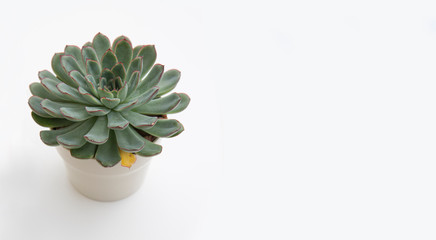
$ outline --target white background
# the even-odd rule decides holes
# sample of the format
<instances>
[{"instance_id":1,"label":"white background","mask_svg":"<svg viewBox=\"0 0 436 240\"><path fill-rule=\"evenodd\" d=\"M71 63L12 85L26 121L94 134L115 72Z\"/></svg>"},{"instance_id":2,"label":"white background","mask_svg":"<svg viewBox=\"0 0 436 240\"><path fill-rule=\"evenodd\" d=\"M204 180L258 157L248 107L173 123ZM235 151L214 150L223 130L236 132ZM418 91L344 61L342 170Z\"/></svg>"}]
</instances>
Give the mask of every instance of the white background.
<instances>
[{"instance_id":1,"label":"white background","mask_svg":"<svg viewBox=\"0 0 436 240\"><path fill-rule=\"evenodd\" d=\"M0 239L11 240L20 239L178 239L335 239L436 239L436 1L216 1L48 1L3 1L0 11L0 102L1 106L0 167ZM27 103L30 92L27 85L37 80L37 71L50 68L51 56L68 44L81 45L92 38L99 31L113 39L124 33L135 44L156 44L159 63L182 70L182 78L175 91L188 93L192 99L190 108L175 117L185 124L186 131L180 136L163 142L164 152L155 158L144 186L130 198L115 203L99 203L80 196L68 183L62 161L54 149L44 145L37 134L42 128L33 123Z\"/></svg>"}]
</instances>

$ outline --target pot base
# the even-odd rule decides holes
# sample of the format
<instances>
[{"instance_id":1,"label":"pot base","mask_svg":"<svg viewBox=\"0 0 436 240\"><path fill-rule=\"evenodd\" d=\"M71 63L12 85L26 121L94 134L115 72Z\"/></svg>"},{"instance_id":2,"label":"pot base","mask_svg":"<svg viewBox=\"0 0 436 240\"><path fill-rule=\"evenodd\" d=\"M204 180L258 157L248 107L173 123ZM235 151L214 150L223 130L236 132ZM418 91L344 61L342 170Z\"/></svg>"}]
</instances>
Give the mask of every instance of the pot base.
<instances>
[{"instance_id":1,"label":"pot base","mask_svg":"<svg viewBox=\"0 0 436 240\"><path fill-rule=\"evenodd\" d=\"M70 151L62 147L57 147L57 150L64 160L70 182L78 192L87 197L94 200L107 202L121 200L135 193L142 185L149 166L151 158L138 156L136 161L131 168L124 167L119 163L113 167L107 168L102 167L95 159L76 159L70 155Z\"/></svg>"}]
</instances>

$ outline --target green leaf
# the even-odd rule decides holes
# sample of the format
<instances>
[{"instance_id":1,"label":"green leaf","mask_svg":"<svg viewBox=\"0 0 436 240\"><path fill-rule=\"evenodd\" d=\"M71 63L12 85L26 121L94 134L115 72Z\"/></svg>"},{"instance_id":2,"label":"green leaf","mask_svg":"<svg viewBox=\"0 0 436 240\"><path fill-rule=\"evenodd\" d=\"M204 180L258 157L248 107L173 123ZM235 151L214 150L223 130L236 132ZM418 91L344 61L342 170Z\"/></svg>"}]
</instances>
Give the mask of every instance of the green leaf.
<instances>
[{"instance_id":1,"label":"green leaf","mask_svg":"<svg viewBox=\"0 0 436 240\"><path fill-rule=\"evenodd\" d=\"M124 118L122 116L119 112L112 111L107 114L108 118L108 123L107 127L112 129L119 130L125 129L129 124L129 122Z\"/></svg>"},{"instance_id":2,"label":"green leaf","mask_svg":"<svg viewBox=\"0 0 436 240\"><path fill-rule=\"evenodd\" d=\"M43 127L56 128L68 126L74 123L74 122L65 119L55 118L50 118L42 117L38 115L34 112L31 113L32 117L37 124Z\"/></svg>"},{"instance_id":3,"label":"green leaf","mask_svg":"<svg viewBox=\"0 0 436 240\"><path fill-rule=\"evenodd\" d=\"M67 98L73 101L73 102L84 103L86 104L88 102L84 100L78 90L66 84L61 82L62 83L57 84L57 86L56 86L60 93L61 93Z\"/></svg>"},{"instance_id":4,"label":"green leaf","mask_svg":"<svg viewBox=\"0 0 436 240\"><path fill-rule=\"evenodd\" d=\"M162 78L158 84L157 86L160 88L158 95L159 96L161 96L167 93L175 88L179 80L181 75L180 71L179 71L175 69L171 69L163 74Z\"/></svg>"},{"instance_id":5,"label":"green leaf","mask_svg":"<svg viewBox=\"0 0 436 240\"><path fill-rule=\"evenodd\" d=\"M85 108L88 113L89 114L95 116L103 116L109 113L111 110L107 108L103 107L92 107L89 106L85 107Z\"/></svg>"},{"instance_id":6,"label":"green leaf","mask_svg":"<svg viewBox=\"0 0 436 240\"><path fill-rule=\"evenodd\" d=\"M101 77L107 79L107 80L114 79L115 77L114 73L109 69L104 69L101 74Z\"/></svg>"},{"instance_id":7,"label":"green leaf","mask_svg":"<svg viewBox=\"0 0 436 240\"><path fill-rule=\"evenodd\" d=\"M30 85L29 87L32 94L33 95L38 96L44 99L47 99L45 98L55 101L63 101L63 99L52 94L45 88L44 89L43 85L40 83L35 82L31 84Z\"/></svg>"},{"instance_id":8,"label":"green leaf","mask_svg":"<svg viewBox=\"0 0 436 240\"><path fill-rule=\"evenodd\" d=\"M72 121L76 122L80 122L90 118L93 117L92 115L88 114L88 113L85 108L85 106L81 106L83 107L62 107L61 106L60 111L65 118Z\"/></svg>"},{"instance_id":9,"label":"green leaf","mask_svg":"<svg viewBox=\"0 0 436 240\"><path fill-rule=\"evenodd\" d=\"M145 144L144 148L141 151L137 152L138 155L148 157L154 156L160 154L162 151L162 146L152 142L146 139L144 139L146 143Z\"/></svg>"},{"instance_id":10,"label":"green leaf","mask_svg":"<svg viewBox=\"0 0 436 240\"><path fill-rule=\"evenodd\" d=\"M125 83L121 89L120 88L117 94L117 98L119 98L122 103L125 99L129 90L129 87L127 83Z\"/></svg>"},{"instance_id":11,"label":"green leaf","mask_svg":"<svg viewBox=\"0 0 436 240\"><path fill-rule=\"evenodd\" d=\"M106 116L102 116L97 118L97 120L94 125L91 129L84 137L88 142L95 144L100 145L104 143L108 140L109 136L109 128L107 127L108 123L107 117Z\"/></svg>"},{"instance_id":12,"label":"green leaf","mask_svg":"<svg viewBox=\"0 0 436 240\"><path fill-rule=\"evenodd\" d=\"M90 159L94 158L96 150L97 150L97 145L92 144L90 143L86 143L86 144L79 148L70 150L72 156L78 159Z\"/></svg>"},{"instance_id":13,"label":"green leaf","mask_svg":"<svg viewBox=\"0 0 436 240\"><path fill-rule=\"evenodd\" d=\"M144 138L135 130L130 126L129 126L123 130L119 130L115 131L116 136L118 145L121 150L128 152L137 152L141 150L144 147L145 143Z\"/></svg>"},{"instance_id":14,"label":"green leaf","mask_svg":"<svg viewBox=\"0 0 436 240\"><path fill-rule=\"evenodd\" d=\"M138 113L130 111L125 111L127 112L121 112L122 116L127 120L128 120L131 125L139 129L147 129L151 127L156 123L157 119L157 117L152 117L148 116Z\"/></svg>"},{"instance_id":15,"label":"green leaf","mask_svg":"<svg viewBox=\"0 0 436 240\"><path fill-rule=\"evenodd\" d=\"M63 67L61 63L61 59L59 58L64 54L62 53L57 53L53 56L52 61L52 68L54 72L60 80L73 87L78 87L78 83L76 82L68 76L68 74Z\"/></svg>"},{"instance_id":16,"label":"green leaf","mask_svg":"<svg viewBox=\"0 0 436 240\"><path fill-rule=\"evenodd\" d=\"M70 72L69 75L74 81L78 83L79 87L81 87L87 90L88 91L92 91L91 86L90 87L87 81L88 81L83 74L76 70L74 70Z\"/></svg>"},{"instance_id":17,"label":"green leaf","mask_svg":"<svg viewBox=\"0 0 436 240\"><path fill-rule=\"evenodd\" d=\"M127 39L121 39L116 45L114 49L116 55L119 62L123 63L123 64L127 70L129 68L133 53L132 47L130 41Z\"/></svg>"},{"instance_id":18,"label":"green leaf","mask_svg":"<svg viewBox=\"0 0 436 240\"><path fill-rule=\"evenodd\" d=\"M186 109L190 102L190 98L187 94L183 93L177 93L181 99L180 103L173 109L167 113L170 114L178 113Z\"/></svg>"},{"instance_id":19,"label":"green leaf","mask_svg":"<svg viewBox=\"0 0 436 240\"><path fill-rule=\"evenodd\" d=\"M133 49L133 53L132 57L134 58L138 56L139 51L145 46L143 45L139 45L137 46Z\"/></svg>"},{"instance_id":20,"label":"green leaf","mask_svg":"<svg viewBox=\"0 0 436 240\"><path fill-rule=\"evenodd\" d=\"M42 108L50 115L56 118L64 118L63 114L61 112L60 108L65 107L84 107L84 105L72 103L61 103L52 101L48 99L44 99L41 103Z\"/></svg>"},{"instance_id":21,"label":"green leaf","mask_svg":"<svg viewBox=\"0 0 436 240\"><path fill-rule=\"evenodd\" d=\"M92 47L92 43L91 42L87 42L82 46L85 47Z\"/></svg>"},{"instance_id":22,"label":"green leaf","mask_svg":"<svg viewBox=\"0 0 436 240\"><path fill-rule=\"evenodd\" d=\"M164 66L159 64L156 64L147 75L144 80L143 80L139 83L137 89L131 94L134 96L140 95L142 93L158 84L161 78L164 71Z\"/></svg>"},{"instance_id":23,"label":"green leaf","mask_svg":"<svg viewBox=\"0 0 436 240\"><path fill-rule=\"evenodd\" d=\"M103 97L99 100L103 103L103 105L111 109L115 107L120 103L120 99L116 98L109 98Z\"/></svg>"},{"instance_id":24,"label":"green leaf","mask_svg":"<svg viewBox=\"0 0 436 240\"><path fill-rule=\"evenodd\" d=\"M142 70L142 58L140 57L135 57L130 64L130 68L129 66L126 76L125 80L126 79L129 80L134 72L138 71L140 74Z\"/></svg>"},{"instance_id":25,"label":"green leaf","mask_svg":"<svg viewBox=\"0 0 436 240\"><path fill-rule=\"evenodd\" d=\"M84 135L90 131L96 120L95 118L91 118L81 123L78 127L73 130L58 136L56 138L59 144L63 145L65 148L70 149L74 149L79 148L86 144L86 139L85 141Z\"/></svg>"},{"instance_id":26,"label":"green leaf","mask_svg":"<svg viewBox=\"0 0 436 240\"><path fill-rule=\"evenodd\" d=\"M159 88L155 87L148 90L141 95L135 98L129 100L119 105L114 109L117 111L127 111L137 108L135 107L139 107L151 100L158 92L158 89Z\"/></svg>"},{"instance_id":27,"label":"green leaf","mask_svg":"<svg viewBox=\"0 0 436 240\"><path fill-rule=\"evenodd\" d=\"M72 45L67 45L65 48L64 53L65 51L65 55L69 55L73 56L79 65L82 70L85 68L84 61L82 60L81 49L79 47ZM67 74L69 72L68 70Z\"/></svg>"},{"instance_id":28,"label":"green leaf","mask_svg":"<svg viewBox=\"0 0 436 240\"><path fill-rule=\"evenodd\" d=\"M102 68L105 69L112 69L112 68L118 61L118 60L114 52L110 49L103 55L102 59L101 64L102 62Z\"/></svg>"},{"instance_id":29,"label":"green leaf","mask_svg":"<svg viewBox=\"0 0 436 240\"><path fill-rule=\"evenodd\" d=\"M80 87L77 89L80 91L78 91L81 95L83 99L85 99L86 102L92 105L102 105L100 101L94 96L86 90L84 88Z\"/></svg>"},{"instance_id":30,"label":"green leaf","mask_svg":"<svg viewBox=\"0 0 436 240\"><path fill-rule=\"evenodd\" d=\"M181 127L178 131L170 136L168 137L171 138L172 138L179 135L180 134L184 131L184 127L180 122Z\"/></svg>"},{"instance_id":31,"label":"green leaf","mask_svg":"<svg viewBox=\"0 0 436 240\"><path fill-rule=\"evenodd\" d=\"M128 95L129 95L136 90L137 87L139 82L140 73L139 71L135 71L131 76L129 80L128 81L128 85L131 86L128 90L127 96Z\"/></svg>"},{"instance_id":32,"label":"green leaf","mask_svg":"<svg viewBox=\"0 0 436 240\"><path fill-rule=\"evenodd\" d=\"M115 49L118 43L123 40L126 41L131 45L132 45L130 39L127 37L123 35L122 35L118 37L113 41L112 45L112 49Z\"/></svg>"},{"instance_id":33,"label":"green leaf","mask_svg":"<svg viewBox=\"0 0 436 240\"><path fill-rule=\"evenodd\" d=\"M59 144L56 139L57 137L58 136L66 133L72 131L80 125L80 123L75 123L66 127L55 130L44 130L40 132L40 137L43 142L47 145L51 146L55 146L59 145Z\"/></svg>"},{"instance_id":34,"label":"green leaf","mask_svg":"<svg viewBox=\"0 0 436 240\"><path fill-rule=\"evenodd\" d=\"M95 157L98 162L103 166L106 167L110 167L114 166L121 161L120 153L118 148L114 131L110 131L110 135L108 141L102 145L98 146Z\"/></svg>"},{"instance_id":35,"label":"green leaf","mask_svg":"<svg viewBox=\"0 0 436 240\"><path fill-rule=\"evenodd\" d=\"M39 71L38 74L39 79L42 80L46 78L53 79L57 81L61 81L57 79L55 75L54 75L50 72L46 70L42 70L44 71Z\"/></svg>"},{"instance_id":36,"label":"green leaf","mask_svg":"<svg viewBox=\"0 0 436 240\"><path fill-rule=\"evenodd\" d=\"M88 89L90 89L92 93L95 97L98 97L97 86L98 88L97 82L94 78L93 76L88 74L88 75L85 76L86 84L87 82Z\"/></svg>"},{"instance_id":37,"label":"green leaf","mask_svg":"<svg viewBox=\"0 0 436 240\"><path fill-rule=\"evenodd\" d=\"M168 137L178 132L182 126L177 120L173 119L158 119L154 126L151 128L144 130L146 132L150 134L151 135L158 137Z\"/></svg>"},{"instance_id":38,"label":"green leaf","mask_svg":"<svg viewBox=\"0 0 436 240\"><path fill-rule=\"evenodd\" d=\"M81 68L75 58L71 55L64 55L60 57L61 59L61 65L62 65L64 69L67 74L72 71L74 70L78 71L82 73L84 73L83 69Z\"/></svg>"},{"instance_id":39,"label":"green leaf","mask_svg":"<svg viewBox=\"0 0 436 240\"><path fill-rule=\"evenodd\" d=\"M98 89L97 88L98 96L108 98L112 98L114 97L112 93L109 91L107 91L107 90L100 87Z\"/></svg>"},{"instance_id":40,"label":"green leaf","mask_svg":"<svg viewBox=\"0 0 436 240\"><path fill-rule=\"evenodd\" d=\"M56 84L63 83L64 82L58 82L54 80L46 78L41 81L42 86L53 96L58 99L62 99L63 101L67 101L71 100L64 94L62 94L58 89Z\"/></svg>"},{"instance_id":41,"label":"green leaf","mask_svg":"<svg viewBox=\"0 0 436 240\"><path fill-rule=\"evenodd\" d=\"M49 118L54 118L44 110L41 103L45 100L40 97L36 96L31 96L28 101L28 103L30 107L33 111L36 114L42 117Z\"/></svg>"},{"instance_id":42,"label":"green leaf","mask_svg":"<svg viewBox=\"0 0 436 240\"><path fill-rule=\"evenodd\" d=\"M100 33L97 33L92 42L92 45L96 52L98 56L98 59L101 60L106 51L110 48L110 40L104 35Z\"/></svg>"},{"instance_id":43,"label":"green leaf","mask_svg":"<svg viewBox=\"0 0 436 240\"><path fill-rule=\"evenodd\" d=\"M102 70L100 64L96 61L91 60L87 60L86 63L86 69L87 73L92 75L94 79L99 79Z\"/></svg>"},{"instance_id":44,"label":"green leaf","mask_svg":"<svg viewBox=\"0 0 436 240\"><path fill-rule=\"evenodd\" d=\"M82 53L83 61L86 62L88 60L92 60L98 62L100 62L100 60L94 48L90 47L83 47L82 50L81 55Z\"/></svg>"},{"instance_id":45,"label":"green leaf","mask_svg":"<svg viewBox=\"0 0 436 240\"><path fill-rule=\"evenodd\" d=\"M136 111L136 112L149 115L163 115L174 109L181 101L180 97L177 93L173 93L169 95L161 98L151 100L148 103L138 107L133 110Z\"/></svg>"},{"instance_id":46,"label":"green leaf","mask_svg":"<svg viewBox=\"0 0 436 240\"><path fill-rule=\"evenodd\" d=\"M120 62L116 64L111 70L113 74L117 77L117 76L124 80L126 76L126 71L124 67L122 62Z\"/></svg>"},{"instance_id":47,"label":"green leaf","mask_svg":"<svg viewBox=\"0 0 436 240\"><path fill-rule=\"evenodd\" d=\"M157 55L156 53L155 46L153 45L145 45L140 49L138 53L138 57L142 57L143 63L142 71L141 75L141 79L143 79L145 75L149 72L156 60Z\"/></svg>"}]
</instances>

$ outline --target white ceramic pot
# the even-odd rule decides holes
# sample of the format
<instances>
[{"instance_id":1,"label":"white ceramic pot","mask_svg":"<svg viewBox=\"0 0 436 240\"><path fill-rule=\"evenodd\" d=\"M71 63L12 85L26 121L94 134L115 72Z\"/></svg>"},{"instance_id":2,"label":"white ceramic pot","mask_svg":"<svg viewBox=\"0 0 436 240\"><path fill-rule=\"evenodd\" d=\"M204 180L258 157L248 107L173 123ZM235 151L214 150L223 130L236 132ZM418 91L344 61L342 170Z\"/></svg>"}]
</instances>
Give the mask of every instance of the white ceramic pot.
<instances>
[{"instance_id":1,"label":"white ceramic pot","mask_svg":"<svg viewBox=\"0 0 436 240\"><path fill-rule=\"evenodd\" d=\"M131 168L124 167L119 163L113 167L107 168L103 167L94 159L78 159L71 156L70 151L59 145L57 149L58 152L64 160L70 182L78 191L87 197L99 201L116 201L127 197L134 193L139 189L143 182L151 161L151 157L144 157L137 155L136 161Z\"/></svg>"}]
</instances>

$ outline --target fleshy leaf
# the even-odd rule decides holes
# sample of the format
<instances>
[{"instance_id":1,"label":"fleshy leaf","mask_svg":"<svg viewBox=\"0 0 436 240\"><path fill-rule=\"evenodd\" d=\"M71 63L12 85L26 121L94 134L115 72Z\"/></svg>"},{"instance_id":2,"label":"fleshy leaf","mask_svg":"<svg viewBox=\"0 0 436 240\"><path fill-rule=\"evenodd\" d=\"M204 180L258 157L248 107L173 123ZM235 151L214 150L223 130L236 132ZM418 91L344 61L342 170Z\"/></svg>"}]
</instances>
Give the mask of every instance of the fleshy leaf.
<instances>
[{"instance_id":1,"label":"fleshy leaf","mask_svg":"<svg viewBox=\"0 0 436 240\"><path fill-rule=\"evenodd\" d=\"M64 83L60 81L56 81L51 79L46 78L41 81L42 86L52 95L59 99L63 99L64 101L68 101L71 99L66 96L66 95L61 93L57 87L57 84L62 83Z\"/></svg>"},{"instance_id":2,"label":"fleshy leaf","mask_svg":"<svg viewBox=\"0 0 436 240\"><path fill-rule=\"evenodd\" d=\"M169 136L169 138L172 138L179 135L180 134L184 131L184 127L180 122L181 127L177 132Z\"/></svg>"},{"instance_id":3,"label":"fleshy leaf","mask_svg":"<svg viewBox=\"0 0 436 240\"><path fill-rule=\"evenodd\" d=\"M126 71L122 62L120 62L116 64L111 70L114 75L119 77L124 80L126 76Z\"/></svg>"},{"instance_id":4,"label":"fleshy leaf","mask_svg":"<svg viewBox=\"0 0 436 240\"><path fill-rule=\"evenodd\" d=\"M97 55L96 51L91 47L83 47L81 52L82 58L83 56L83 61L86 62L88 60L92 60L98 62L100 62L99 57Z\"/></svg>"},{"instance_id":5,"label":"fleshy leaf","mask_svg":"<svg viewBox=\"0 0 436 240\"><path fill-rule=\"evenodd\" d=\"M80 125L80 123L75 123L66 127L55 130L45 130L40 132L40 137L43 142L47 145L51 146L55 146L59 145L59 144L56 139L57 137L58 136L66 133L72 131Z\"/></svg>"},{"instance_id":6,"label":"fleshy leaf","mask_svg":"<svg viewBox=\"0 0 436 240\"><path fill-rule=\"evenodd\" d=\"M148 102L158 93L159 89L156 87L154 87L145 92L141 95L140 96L133 99L131 99L126 102L119 105L115 108L115 110L120 111L128 111L133 109L133 111L136 107L141 106L146 103Z\"/></svg>"},{"instance_id":7,"label":"fleshy leaf","mask_svg":"<svg viewBox=\"0 0 436 240\"><path fill-rule=\"evenodd\" d=\"M68 73L74 70L78 71L82 73L84 73L82 68L79 65L79 64L75 58L71 55L64 55L60 57L61 59L61 63L66 73Z\"/></svg>"},{"instance_id":8,"label":"fleshy leaf","mask_svg":"<svg viewBox=\"0 0 436 240\"><path fill-rule=\"evenodd\" d=\"M65 71L61 63L61 59L59 58L64 54L62 53L57 53L53 56L52 61L52 68L57 77L58 78L67 84L73 87L78 87L78 83L71 79Z\"/></svg>"},{"instance_id":9,"label":"fleshy leaf","mask_svg":"<svg viewBox=\"0 0 436 240\"><path fill-rule=\"evenodd\" d=\"M136 90L136 89L138 85L140 76L140 72L139 71L135 71L130 77L130 79L128 81L128 85L131 86L128 90L127 96L128 95L129 95Z\"/></svg>"},{"instance_id":10,"label":"fleshy leaf","mask_svg":"<svg viewBox=\"0 0 436 240\"><path fill-rule=\"evenodd\" d=\"M144 147L145 143L144 138L135 130L130 126L122 130L119 130L115 131L116 136L118 145L121 150L128 152L137 152L141 150Z\"/></svg>"},{"instance_id":11,"label":"fleshy leaf","mask_svg":"<svg viewBox=\"0 0 436 240\"><path fill-rule=\"evenodd\" d=\"M104 69L101 74L101 77L107 79L114 79L115 77L114 73L109 69Z\"/></svg>"},{"instance_id":12,"label":"fleshy leaf","mask_svg":"<svg viewBox=\"0 0 436 240\"><path fill-rule=\"evenodd\" d=\"M87 60L86 63L86 69L87 73L92 75L94 79L99 79L100 75L102 70L100 65L97 61L91 60Z\"/></svg>"},{"instance_id":13,"label":"fleshy leaf","mask_svg":"<svg viewBox=\"0 0 436 240\"><path fill-rule=\"evenodd\" d=\"M140 74L142 70L142 58L140 57L136 57L131 61L130 66L128 69L125 80L126 79L130 79L133 73L133 72L138 71Z\"/></svg>"},{"instance_id":14,"label":"fleshy leaf","mask_svg":"<svg viewBox=\"0 0 436 240\"><path fill-rule=\"evenodd\" d=\"M120 103L120 99L116 98L109 98L103 97L99 100L103 103L103 105L111 109L115 107Z\"/></svg>"},{"instance_id":15,"label":"fleshy leaf","mask_svg":"<svg viewBox=\"0 0 436 240\"><path fill-rule=\"evenodd\" d=\"M67 45L65 48L64 53L65 51L65 55L69 55L73 56L83 71L84 67L85 69L84 61L82 59L81 51L79 47L72 45Z\"/></svg>"},{"instance_id":16,"label":"fleshy leaf","mask_svg":"<svg viewBox=\"0 0 436 240\"><path fill-rule=\"evenodd\" d=\"M177 93L181 99L180 103L173 109L167 113L170 114L178 113L186 109L190 102L190 98L187 94L183 93Z\"/></svg>"},{"instance_id":17,"label":"fleshy leaf","mask_svg":"<svg viewBox=\"0 0 436 240\"><path fill-rule=\"evenodd\" d=\"M63 101L63 99L55 95L50 93L41 83L35 82L31 84L30 85L29 87L32 94L33 95L38 96L44 99L47 99L45 98L55 101Z\"/></svg>"},{"instance_id":18,"label":"fleshy leaf","mask_svg":"<svg viewBox=\"0 0 436 240\"><path fill-rule=\"evenodd\" d=\"M95 157L96 159L102 166L107 167L111 167L115 165L121 161L120 153L118 148L114 131L110 131L110 135L108 141L102 145L98 146Z\"/></svg>"},{"instance_id":19,"label":"fleshy leaf","mask_svg":"<svg viewBox=\"0 0 436 240\"><path fill-rule=\"evenodd\" d=\"M123 35L122 35L118 37L113 41L112 45L112 49L115 49L116 47L119 42L125 40L123 41L127 41L131 46L131 42L129 38Z\"/></svg>"},{"instance_id":20,"label":"fleshy leaf","mask_svg":"<svg viewBox=\"0 0 436 240\"><path fill-rule=\"evenodd\" d=\"M138 107L134 109L136 112L149 115L161 115L166 114L170 111L174 109L181 101L181 99L177 93L173 93L169 95L161 98L151 100L148 103Z\"/></svg>"},{"instance_id":21,"label":"fleshy leaf","mask_svg":"<svg viewBox=\"0 0 436 240\"><path fill-rule=\"evenodd\" d=\"M58 84L56 86L60 93L61 93L66 97L64 98L68 98L71 100L75 102L82 103L87 103L82 97L82 96L77 89L70 86L62 82Z\"/></svg>"},{"instance_id":22,"label":"fleshy leaf","mask_svg":"<svg viewBox=\"0 0 436 240\"><path fill-rule=\"evenodd\" d=\"M93 116L103 116L108 114L111 110L105 107L93 107L87 106L85 108L88 113L89 114Z\"/></svg>"},{"instance_id":23,"label":"fleshy leaf","mask_svg":"<svg viewBox=\"0 0 436 240\"><path fill-rule=\"evenodd\" d=\"M133 58L137 57L139 52L144 46L145 45L139 45L135 47L134 46L133 53L133 57L132 55Z\"/></svg>"},{"instance_id":24,"label":"fleshy leaf","mask_svg":"<svg viewBox=\"0 0 436 240\"><path fill-rule=\"evenodd\" d=\"M136 91L133 92L133 96L135 96L139 95L143 92L151 88L152 87L156 86L159 82L161 78L164 71L164 66L159 64L156 64L151 70L149 74L147 74L147 75L144 80L143 80L139 83L137 88Z\"/></svg>"},{"instance_id":25,"label":"fleshy leaf","mask_svg":"<svg viewBox=\"0 0 436 240\"><path fill-rule=\"evenodd\" d=\"M116 53L117 58L125 67L125 69L128 69L130 65L131 59L132 61L133 50L130 41L126 39L121 39L116 45L114 49L115 55Z\"/></svg>"},{"instance_id":26,"label":"fleshy leaf","mask_svg":"<svg viewBox=\"0 0 436 240\"><path fill-rule=\"evenodd\" d=\"M99 87L97 91L99 96L99 97L112 98L114 97L112 93L109 91L107 91L107 90L100 87Z\"/></svg>"},{"instance_id":27,"label":"fleshy leaf","mask_svg":"<svg viewBox=\"0 0 436 240\"><path fill-rule=\"evenodd\" d=\"M92 45L96 52L98 56L98 59L101 60L104 54L110 47L110 40L104 35L100 33L98 33L94 38L92 42Z\"/></svg>"},{"instance_id":28,"label":"fleshy leaf","mask_svg":"<svg viewBox=\"0 0 436 240\"><path fill-rule=\"evenodd\" d=\"M70 150L71 156L72 156L79 159L90 159L94 158L97 147L98 146L90 143L86 143L86 144L79 148Z\"/></svg>"},{"instance_id":29,"label":"fleshy leaf","mask_svg":"<svg viewBox=\"0 0 436 240\"><path fill-rule=\"evenodd\" d=\"M92 105L102 105L100 101L94 96L83 88L79 86L78 91L81 95L83 99L87 102Z\"/></svg>"},{"instance_id":30,"label":"fleshy leaf","mask_svg":"<svg viewBox=\"0 0 436 240\"><path fill-rule=\"evenodd\" d=\"M168 137L178 132L182 126L177 120L173 119L158 119L154 126L151 128L144 130L146 132L150 134L151 135L158 137Z\"/></svg>"},{"instance_id":31,"label":"fleshy leaf","mask_svg":"<svg viewBox=\"0 0 436 240\"><path fill-rule=\"evenodd\" d=\"M141 79L143 79L145 75L149 72L156 60L157 55L156 53L155 46L153 45L145 45L140 49L138 53L138 57L142 57L143 61L142 62L143 66L142 68Z\"/></svg>"},{"instance_id":32,"label":"fleshy leaf","mask_svg":"<svg viewBox=\"0 0 436 240\"><path fill-rule=\"evenodd\" d=\"M61 103L52 101L48 99L44 99L41 103L42 108L50 115L56 118L64 118L60 110L60 108L65 107L84 107L84 105L72 103Z\"/></svg>"},{"instance_id":33,"label":"fleshy leaf","mask_svg":"<svg viewBox=\"0 0 436 240\"><path fill-rule=\"evenodd\" d=\"M175 69L172 69L164 73L160 81L157 86L160 88L158 95L159 96L161 96L167 93L175 88L179 80L181 75L180 71L179 71Z\"/></svg>"},{"instance_id":34,"label":"fleshy leaf","mask_svg":"<svg viewBox=\"0 0 436 240\"><path fill-rule=\"evenodd\" d=\"M72 131L63 134L56 137L57 142L62 145L66 148L69 149L74 149L79 148L86 144L86 139L85 141L84 135L89 132L93 125L96 120L97 119L93 118L80 123L80 125Z\"/></svg>"},{"instance_id":35,"label":"fleshy leaf","mask_svg":"<svg viewBox=\"0 0 436 240\"><path fill-rule=\"evenodd\" d=\"M111 49L108 49L104 55L103 55L101 63L102 63L102 68L105 69L112 69L112 68L118 61L117 57Z\"/></svg>"},{"instance_id":36,"label":"fleshy leaf","mask_svg":"<svg viewBox=\"0 0 436 240\"><path fill-rule=\"evenodd\" d=\"M138 155L143 156L149 157L157 155L161 153L162 151L162 146L153 142L150 141L146 139L144 139L146 143L145 144L144 148L141 151L137 152Z\"/></svg>"},{"instance_id":37,"label":"fleshy leaf","mask_svg":"<svg viewBox=\"0 0 436 240\"><path fill-rule=\"evenodd\" d=\"M157 117L152 117L138 113L130 111L125 111L127 112L121 112L122 116L127 120L128 120L131 125L139 129L147 129L151 127L156 123L157 119Z\"/></svg>"},{"instance_id":38,"label":"fleshy leaf","mask_svg":"<svg viewBox=\"0 0 436 240\"><path fill-rule=\"evenodd\" d=\"M100 145L104 143L108 140L109 136L109 128L107 127L108 123L107 117L105 116L100 116L102 117L98 117L94 125L91 129L84 137L88 142L95 144Z\"/></svg>"},{"instance_id":39,"label":"fleshy leaf","mask_svg":"<svg viewBox=\"0 0 436 240\"><path fill-rule=\"evenodd\" d=\"M94 117L88 113L83 105L82 107L62 107L61 106L60 111L65 118L72 121L79 122L83 121L92 117Z\"/></svg>"},{"instance_id":40,"label":"fleshy leaf","mask_svg":"<svg viewBox=\"0 0 436 240\"><path fill-rule=\"evenodd\" d=\"M44 127L55 128L63 127L68 126L74 123L74 122L65 119L57 118L51 118L42 117L33 112L31 113L32 117L37 124Z\"/></svg>"},{"instance_id":41,"label":"fleshy leaf","mask_svg":"<svg viewBox=\"0 0 436 240\"><path fill-rule=\"evenodd\" d=\"M125 129L129 124L129 122L124 118L122 116L119 112L112 111L107 114L108 118L108 123L107 127L112 129L119 130Z\"/></svg>"},{"instance_id":42,"label":"fleshy leaf","mask_svg":"<svg viewBox=\"0 0 436 240\"><path fill-rule=\"evenodd\" d=\"M90 89L91 91L89 84L88 86L87 80L86 80L84 75L80 72L76 70L74 70L70 72L69 75L73 80L77 82L79 86L84 88L89 91Z\"/></svg>"},{"instance_id":43,"label":"fleshy leaf","mask_svg":"<svg viewBox=\"0 0 436 240\"><path fill-rule=\"evenodd\" d=\"M30 107L33 111L36 114L42 117L49 118L53 118L53 116L49 114L43 109L42 104L41 104L44 99L40 98L42 97L35 96L31 96L28 101L28 103Z\"/></svg>"},{"instance_id":44,"label":"fleshy leaf","mask_svg":"<svg viewBox=\"0 0 436 240\"><path fill-rule=\"evenodd\" d=\"M43 71L39 71L38 73L38 77L41 81L42 80L46 78L53 79L57 79L55 75L54 75L50 72L47 70L41 70Z\"/></svg>"},{"instance_id":45,"label":"fleshy leaf","mask_svg":"<svg viewBox=\"0 0 436 240\"><path fill-rule=\"evenodd\" d=\"M118 91L117 95L117 99L118 97L122 103L125 99L129 90L129 87L127 83Z\"/></svg>"}]
</instances>

